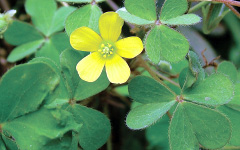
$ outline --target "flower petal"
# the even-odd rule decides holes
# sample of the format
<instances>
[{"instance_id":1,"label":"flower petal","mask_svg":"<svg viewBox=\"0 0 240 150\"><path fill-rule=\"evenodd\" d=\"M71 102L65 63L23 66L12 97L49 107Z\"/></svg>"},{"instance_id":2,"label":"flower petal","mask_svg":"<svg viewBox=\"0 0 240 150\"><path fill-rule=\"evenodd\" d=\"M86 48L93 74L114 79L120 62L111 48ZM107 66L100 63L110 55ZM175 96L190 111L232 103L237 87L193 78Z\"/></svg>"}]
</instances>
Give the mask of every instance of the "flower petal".
<instances>
[{"instance_id":1,"label":"flower petal","mask_svg":"<svg viewBox=\"0 0 240 150\"><path fill-rule=\"evenodd\" d=\"M117 41L121 33L122 25L123 27L124 20L120 18L118 14L114 12L109 12L102 14L99 20L99 27L101 35L104 40L109 40L113 42Z\"/></svg>"},{"instance_id":2,"label":"flower petal","mask_svg":"<svg viewBox=\"0 0 240 150\"><path fill-rule=\"evenodd\" d=\"M133 58L140 54L142 52L143 48L143 44L141 39L137 37L127 37L129 38L125 38L120 40L115 43L115 44L117 48L117 54L118 54L122 57L129 58Z\"/></svg>"},{"instance_id":3,"label":"flower petal","mask_svg":"<svg viewBox=\"0 0 240 150\"><path fill-rule=\"evenodd\" d=\"M125 60L120 57L120 56L116 54L113 58L106 61L106 70L108 78L111 83L119 83L119 84L123 83L127 81L130 75L130 69L128 65Z\"/></svg>"},{"instance_id":4,"label":"flower petal","mask_svg":"<svg viewBox=\"0 0 240 150\"><path fill-rule=\"evenodd\" d=\"M73 31L70 36L70 43L73 48L77 50L93 52L93 51L97 51L101 42L102 42L102 38L94 31L91 29L87 27L80 27Z\"/></svg>"},{"instance_id":5,"label":"flower petal","mask_svg":"<svg viewBox=\"0 0 240 150\"><path fill-rule=\"evenodd\" d=\"M102 71L105 63L105 60L103 59L102 58L98 52L95 52L90 54L84 58L77 64L76 68L79 75L81 79L86 81L89 82L93 82L97 80L101 74Z\"/></svg>"}]
</instances>

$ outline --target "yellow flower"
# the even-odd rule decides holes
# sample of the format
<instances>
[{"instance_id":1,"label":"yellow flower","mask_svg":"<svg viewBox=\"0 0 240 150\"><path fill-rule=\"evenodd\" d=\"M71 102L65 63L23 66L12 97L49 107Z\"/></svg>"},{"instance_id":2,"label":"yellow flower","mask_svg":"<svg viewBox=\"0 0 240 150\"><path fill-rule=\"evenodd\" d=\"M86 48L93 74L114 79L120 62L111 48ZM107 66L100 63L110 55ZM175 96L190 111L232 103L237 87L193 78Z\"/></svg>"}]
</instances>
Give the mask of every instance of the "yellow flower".
<instances>
[{"instance_id":1,"label":"yellow flower","mask_svg":"<svg viewBox=\"0 0 240 150\"><path fill-rule=\"evenodd\" d=\"M137 37L130 37L122 39L117 41L121 33L122 28L124 21L120 18L118 14L114 12L109 12L102 14L99 20L99 27L101 35L99 35L91 29L87 27L81 27L72 32L70 36L70 42L72 47L77 50L92 52L84 58L77 64L76 68L81 79L89 82L93 82L97 80L101 74L104 67L105 66L108 79L112 83L123 83L127 81L130 75L130 69L127 63L122 57L127 58L133 58L140 54L143 49L143 45L141 39Z\"/></svg>"}]
</instances>

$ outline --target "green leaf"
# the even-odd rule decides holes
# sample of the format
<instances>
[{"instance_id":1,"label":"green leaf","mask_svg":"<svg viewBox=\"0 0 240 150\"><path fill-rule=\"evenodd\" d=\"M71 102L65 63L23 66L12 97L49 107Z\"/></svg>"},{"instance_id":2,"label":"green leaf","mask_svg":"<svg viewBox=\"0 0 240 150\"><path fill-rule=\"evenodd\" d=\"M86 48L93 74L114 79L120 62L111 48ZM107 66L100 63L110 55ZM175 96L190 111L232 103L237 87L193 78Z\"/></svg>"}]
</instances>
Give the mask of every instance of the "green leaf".
<instances>
[{"instance_id":1,"label":"green leaf","mask_svg":"<svg viewBox=\"0 0 240 150\"><path fill-rule=\"evenodd\" d=\"M164 150L169 150L168 134L169 120L169 119L167 115L164 115L157 123L153 125L146 129L146 138L149 144L148 148L151 149L155 149L155 150L159 149Z\"/></svg>"},{"instance_id":2,"label":"green leaf","mask_svg":"<svg viewBox=\"0 0 240 150\"><path fill-rule=\"evenodd\" d=\"M0 149L3 150L7 150L4 142L0 134Z\"/></svg>"},{"instance_id":3,"label":"green leaf","mask_svg":"<svg viewBox=\"0 0 240 150\"><path fill-rule=\"evenodd\" d=\"M154 21L158 20L157 19L156 9L156 5L155 0L125 0L125 7L130 14L131 12L131 14L147 20Z\"/></svg>"},{"instance_id":4,"label":"green leaf","mask_svg":"<svg viewBox=\"0 0 240 150\"><path fill-rule=\"evenodd\" d=\"M57 10L54 15L53 18L51 26L49 30L49 35L51 35L53 33L63 30L64 28L66 18L75 10L77 9L74 7L68 6L70 7L62 7Z\"/></svg>"},{"instance_id":5,"label":"green leaf","mask_svg":"<svg viewBox=\"0 0 240 150\"><path fill-rule=\"evenodd\" d=\"M79 131L81 126L81 125L76 123L71 113L63 110L54 110L40 109L40 110L18 118L11 121L3 125L3 133L7 132L12 136L13 136L16 142L20 149L31 149L36 150L43 149L60 150L58 149L65 150L69 150L71 143L71 131Z\"/></svg>"},{"instance_id":6,"label":"green leaf","mask_svg":"<svg viewBox=\"0 0 240 150\"><path fill-rule=\"evenodd\" d=\"M183 106L180 104L179 103L174 113L170 123L169 130L169 141L171 149L172 150L195 150L199 149L199 145L196 137L194 132L190 121L185 111Z\"/></svg>"},{"instance_id":7,"label":"green leaf","mask_svg":"<svg viewBox=\"0 0 240 150\"><path fill-rule=\"evenodd\" d=\"M238 78L238 73L236 68L234 64L233 63L226 61L224 61L218 65L217 72L223 73L224 74L228 76L233 82L233 83L237 83L236 82Z\"/></svg>"},{"instance_id":8,"label":"green leaf","mask_svg":"<svg viewBox=\"0 0 240 150\"><path fill-rule=\"evenodd\" d=\"M26 0L25 7L26 11L32 18L33 23L36 27L38 29L46 36L49 36L50 34L49 29L51 28L51 24L56 10L57 9L57 5L55 1L53 0Z\"/></svg>"},{"instance_id":9,"label":"green leaf","mask_svg":"<svg viewBox=\"0 0 240 150\"><path fill-rule=\"evenodd\" d=\"M93 109L85 107L86 106L77 105L73 105L69 107L68 106L68 111L70 111L73 115L75 119L76 122L83 125L80 131L79 138L79 142L82 148L88 150L94 150L98 149L104 144L105 144L110 135L111 129L111 127L109 119L103 114Z\"/></svg>"},{"instance_id":10,"label":"green leaf","mask_svg":"<svg viewBox=\"0 0 240 150\"><path fill-rule=\"evenodd\" d=\"M184 68L186 69L183 69L179 76L179 83L182 90L182 92L186 89L191 87L197 80L193 73L192 72L189 68Z\"/></svg>"},{"instance_id":11,"label":"green leaf","mask_svg":"<svg viewBox=\"0 0 240 150\"><path fill-rule=\"evenodd\" d=\"M79 3L90 3L94 0L58 0L56 1L62 2L66 2ZM104 0L95 0L95 2L102 2L106 0Z\"/></svg>"},{"instance_id":12,"label":"green leaf","mask_svg":"<svg viewBox=\"0 0 240 150\"><path fill-rule=\"evenodd\" d=\"M232 98L233 97L234 89L232 81L226 76L222 74L213 74L201 82L193 88L185 90L183 93L183 95L184 99L198 103L215 106L225 104L229 102Z\"/></svg>"},{"instance_id":13,"label":"green leaf","mask_svg":"<svg viewBox=\"0 0 240 150\"><path fill-rule=\"evenodd\" d=\"M235 88L234 86L235 90L234 95L232 100L227 104L227 106L232 108L233 109L240 111L240 83L235 84Z\"/></svg>"},{"instance_id":14,"label":"green leaf","mask_svg":"<svg viewBox=\"0 0 240 150\"><path fill-rule=\"evenodd\" d=\"M42 57L37 57L39 58L35 58L28 63L34 63L38 62L39 63L43 63L48 65L52 67L52 68L57 74L60 79L60 81L58 85L54 91L45 98L45 107L47 103L48 105L49 103L48 107L52 108L56 108L66 103L68 103L69 99L70 99L70 95L67 84L66 85L65 80L62 74L60 66L58 66L55 62L48 58Z\"/></svg>"},{"instance_id":15,"label":"green leaf","mask_svg":"<svg viewBox=\"0 0 240 150\"><path fill-rule=\"evenodd\" d=\"M133 79L130 82L128 86L129 92L130 97L134 99L134 101L139 102L145 104L149 103L153 103L168 102L176 99L176 95L175 95L169 91L166 87L161 84L153 79L149 77L143 76L138 76Z\"/></svg>"},{"instance_id":16,"label":"green leaf","mask_svg":"<svg viewBox=\"0 0 240 150\"><path fill-rule=\"evenodd\" d=\"M44 38L32 25L19 21L13 21L13 23L9 26L7 30L4 34L4 38L9 44L14 45L19 45L27 43L34 41L41 40L45 39Z\"/></svg>"},{"instance_id":17,"label":"green leaf","mask_svg":"<svg viewBox=\"0 0 240 150\"><path fill-rule=\"evenodd\" d=\"M2 138L5 144L7 149L5 150L19 150L18 146L16 144L16 140L15 142L14 138L10 137L6 137L3 133Z\"/></svg>"},{"instance_id":18,"label":"green leaf","mask_svg":"<svg viewBox=\"0 0 240 150\"><path fill-rule=\"evenodd\" d=\"M217 108L219 109L217 110L219 110L226 115L230 119L232 127L232 136L228 144L226 145L229 146L236 146L240 147L240 127L239 129L240 120L236 118L240 118L240 111L237 111L225 106L221 106Z\"/></svg>"},{"instance_id":19,"label":"green leaf","mask_svg":"<svg viewBox=\"0 0 240 150\"><path fill-rule=\"evenodd\" d=\"M98 22L100 17L102 13L101 9L96 5L92 5L90 4L85 6L84 6L78 9L68 16L66 20L65 27L67 34L69 35L76 29L80 27L84 26L88 27L92 29L96 32L99 33Z\"/></svg>"},{"instance_id":20,"label":"green leaf","mask_svg":"<svg viewBox=\"0 0 240 150\"><path fill-rule=\"evenodd\" d=\"M84 58L84 57L86 53L80 52L75 50L69 49L70 50L65 50L61 55L61 59L60 57L62 69L64 76L71 88L72 94L71 98L72 98L75 100L82 100L94 95L102 91L107 88L109 84L110 84L108 79L107 78L105 71L104 71L98 79L97 81L93 82L88 82L81 80L76 70L76 66L79 61Z\"/></svg>"},{"instance_id":21,"label":"green leaf","mask_svg":"<svg viewBox=\"0 0 240 150\"><path fill-rule=\"evenodd\" d=\"M58 33L51 36L50 40L46 41L45 43L40 50L36 53L36 57L44 57L49 58L55 62L59 67L60 65L60 58L59 58L62 51L64 51L66 49L71 48L69 41L69 40L68 36L64 33Z\"/></svg>"},{"instance_id":22,"label":"green leaf","mask_svg":"<svg viewBox=\"0 0 240 150\"><path fill-rule=\"evenodd\" d=\"M152 24L156 21L152 20L154 21L148 21L150 20L143 19L137 16L131 14L127 11L125 7L124 7L122 8L121 8L116 11L119 15L121 18L130 23L138 25L143 25Z\"/></svg>"},{"instance_id":23,"label":"green leaf","mask_svg":"<svg viewBox=\"0 0 240 150\"><path fill-rule=\"evenodd\" d=\"M202 19L198 16L194 14L187 14L180 16L164 21L165 20L161 21L163 24L174 25L193 25L199 23L201 20Z\"/></svg>"},{"instance_id":24,"label":"green leaf","mask_svg":"<svg viewBox=\"0 0 240 150\"><path fill-rule=\"evenodd\" d=\"M231 137L231 126L230 122L224 115L217 111L212 109L191 103L185 102L179 104L177 109L174 114L169 129L171 150L188 149L198 149L198 145L197 142L205 148L208 149L216 149L221 148L226 145L229 141Z\"/></svg>"},{"instance_id":25,"label":"green leaf","mask_svg":"<svg viewBox=\"0 0 240 150\"><path fill-rule=\"evenodd\" d=\"M33 54L35 52L40 48L44 41L45 40L37 40L39 41L35 41L24 44L17 47L13 49L7 59L8 62L12 62L12 63L20 60L24 58L29 55Z\"/></svg>"},{"instance_id":26,"label":"green leaf","mask_svg":"<svg viewBox=\"0 0 240 150\"><path fill-rule=\"evenodd\" d=\"M165 0L165 2L163 6L162 7L160 16L160 20L162 21L166 21L170 19L175 18L182 15L186 12L188 7L188 3L187 0Z\"/></svg>"},{"instance_id":27,"label":"green leaf","mask_svg":"<svg viewBox=\"0 0 240 150\"><path fill-rule=\"evenodd\" d=\"M176 103L176 101L172 101L170 102L154 103L146 104L138 106L131 110L127 116L126 123L129 128L134 129L142 129L147 127L151 125L157 121Z\"/></svg>"},{"instance_id":28,"label":"green leaf","mask_svg":"<svg viewBox=\"0 0 240 150\"><path fill-rule=\"evenodd\" d=\"M145 46L147 53L148 56L152 62L157 64L158 63L162 60L168 61L171 62L177 62L183 59L186 55L189 49L189 44L186 38L180 33L164 25L159 25L161 26L155 26L146 37Z\"/></svg>"},{"instance_id":29,"label":"green leaf","mask_svg":"<svg viewBox=\"0 0 240 150\"><path fill-rule=\"evenodd\" d=\"M36 63L32 64L26 64L17 66L12 69L5 74L2 78L0 85L0 104L1 102L0 109L2 111L0 119L0 123L10 120L14 118L36 110L43 101L50 91L54 90L56 86L59 82L59 78L58 77L51 67L45 64L41 63Z\"/></svg>"}]
</instances>

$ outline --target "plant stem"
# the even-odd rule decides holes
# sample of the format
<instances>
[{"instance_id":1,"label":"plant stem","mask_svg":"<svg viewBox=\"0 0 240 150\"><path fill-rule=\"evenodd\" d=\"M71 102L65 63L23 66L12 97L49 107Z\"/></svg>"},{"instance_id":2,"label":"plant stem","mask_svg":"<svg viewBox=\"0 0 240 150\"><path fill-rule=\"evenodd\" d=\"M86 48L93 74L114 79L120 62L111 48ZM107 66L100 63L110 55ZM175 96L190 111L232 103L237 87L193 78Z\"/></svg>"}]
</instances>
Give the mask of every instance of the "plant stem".
<instances>
[{"instance_id":1,"label":"plant stem","mask_svg":"<svg viewBox=\"0 0 240 150\"><path fill-rule=\"evenodd\" d=\"M232 12L239 18L240 18L240 14L232 5L226 4L225 5L230 9L231 9Z\"/></svg>"},{"instance_id":2,"label":"plant stem","mask_svg":"<svg viewBox=\"0 0 240 150\"><path fill-rule=\"evenodd\" d=\"M180 85L169 78L163 75L157 71L154 71L156 74L158 76L164 80L165 80L169 82L177 87L180 87Z\"/></svg>"},{"instance_id":3,"label":"plant stem","mask_svg":"<svg viewBox=\"0 0 240 150\"><path fill-rule=\"evenodd\" d=\"M202 1L207 2L205 1L212 2L217 2L231 5L240 7L240 2L232 0L187 0L190 2L197 2Z\"/></svg>"},{"instance_id":4,"label":"plant stem","mask_svg":"<svg viewBox=\"0 0 240 150\"><path fill-rule=\"evenodd\" d=\"M150 68L143 58L139 55L140 56L137 56L139 63L140 61L140 66L146 69L153 78L159 82L165 87L173 94L176 95L176 93L171 90L163 81L159 79L155 72Z\"/></svg>"},{"instance_id":5,"label":"plant stem","mask_svg":"<svg viewBox=\"0 0 240 150\"><path fill-rule=\"evenodd\" d=\"M110 135L107 142L107 150L112 150L112 138L111 133ZM109 118L108 104L105 104L103 109L105 110L103 110L105 115Z\"/></svg>"},{"instance_id":6,"label":"plant stem","mask_svg":"<svg viewBox=\"0 0 240 150\"><path fill-rule=\"evenodd\" d=\"M206 5L210 3L211 2L206 1L202 1L204 2L201 2L197 4L191 8L189 9L188 13L191 13L196 11Z\"/></svg>"}]
</instances>

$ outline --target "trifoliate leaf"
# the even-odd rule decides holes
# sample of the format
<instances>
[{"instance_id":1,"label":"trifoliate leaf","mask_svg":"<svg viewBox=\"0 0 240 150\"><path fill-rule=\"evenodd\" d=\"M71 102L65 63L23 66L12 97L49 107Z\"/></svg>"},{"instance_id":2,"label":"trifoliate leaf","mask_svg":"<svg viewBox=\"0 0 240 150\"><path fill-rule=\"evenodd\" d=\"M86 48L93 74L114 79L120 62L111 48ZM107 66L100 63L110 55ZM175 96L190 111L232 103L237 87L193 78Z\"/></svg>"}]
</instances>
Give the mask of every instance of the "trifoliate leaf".
<instances>
[{"instance_id":1,"label":"trifoliate leaf","mask_svg":"<svg viewBox=\"0 0 240 150\"><path fill-rule=\"evenodd\" d=\"M165 21L164 20L160 21L164 24L173 25L191 25L199 23L201 20L202 19L198 16L194 14L184 14L186 15L179 16Z\"/></svg>"}]
</instances>

